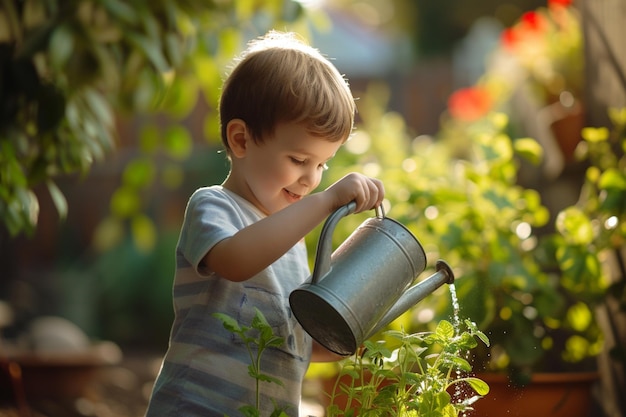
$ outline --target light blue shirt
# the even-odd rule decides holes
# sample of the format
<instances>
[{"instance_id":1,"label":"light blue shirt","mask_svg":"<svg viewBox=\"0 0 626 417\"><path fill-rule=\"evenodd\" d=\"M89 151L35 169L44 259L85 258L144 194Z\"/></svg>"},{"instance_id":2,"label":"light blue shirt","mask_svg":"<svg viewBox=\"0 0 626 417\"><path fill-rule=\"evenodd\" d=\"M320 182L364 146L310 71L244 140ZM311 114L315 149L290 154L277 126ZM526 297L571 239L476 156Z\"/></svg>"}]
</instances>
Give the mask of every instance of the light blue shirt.
<instances>
[{"instance_id":1,"label":"light blue shirt","mask_svg":"<svg viewBox=\"0 0 626 417\"><path fill-rule=\"evenodd\" d=\"M226 415L233 417L242 415L238 410L242 405L255 405L255 380L248 374L249 354L240 339L223 328L222 322L212 315L216 312L224 313L236 319L241 325L250 326L257 307L272 326L275 334L284 338L285 342L281 348L266 350L262 357L261 371L281 380L285 386L261 381L261 416L269 416L274 408L274 401L281 406L287 406L287 415L298 416L302 381L310 360L312 342L291 312L288 299L290 292L308 278L309 270L305 246L303 240L271 265L249 280L237 283L224 279L201 265L202 258L217 243L266 216L246 200L220 186L214 186L199 189L189 199L176 251L176 271L173 290L175 317L171 332L169 346L154 387L147 413L149 417L162 416L205 417ZM272 236L267 236L267 244L272 244Z\"/></svg>"}]
</instances>

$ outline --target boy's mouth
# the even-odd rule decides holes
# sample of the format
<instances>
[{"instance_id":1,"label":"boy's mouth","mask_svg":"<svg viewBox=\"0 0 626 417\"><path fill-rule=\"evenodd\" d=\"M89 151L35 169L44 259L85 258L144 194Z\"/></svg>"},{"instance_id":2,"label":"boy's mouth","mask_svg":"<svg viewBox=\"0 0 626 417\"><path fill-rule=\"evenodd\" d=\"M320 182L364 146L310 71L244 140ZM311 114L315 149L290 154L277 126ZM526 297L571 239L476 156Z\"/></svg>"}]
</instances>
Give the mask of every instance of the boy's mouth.
<instances>
[{"instance_id":1,"label":"boy's mouth","mask_svg":"<svg viewBox=\"0 0 626 417\"><path fill-rule=\"evenodd\" d=\"M285 193L287 194L288 198L294 201L298 201L299 200L303 197L302 196L298 194L296 194L286 189L284 189Z\"/></svg>"}]
</instances>

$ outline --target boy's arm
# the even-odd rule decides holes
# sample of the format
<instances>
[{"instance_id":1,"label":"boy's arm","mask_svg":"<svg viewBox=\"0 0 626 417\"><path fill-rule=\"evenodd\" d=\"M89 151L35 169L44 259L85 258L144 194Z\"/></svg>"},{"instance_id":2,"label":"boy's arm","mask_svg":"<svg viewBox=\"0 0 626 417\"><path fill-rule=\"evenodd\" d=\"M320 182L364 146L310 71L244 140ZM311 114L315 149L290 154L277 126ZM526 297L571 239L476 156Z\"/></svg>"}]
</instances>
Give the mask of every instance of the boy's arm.
<instances>
[{"instance_id":1,"label":"boy's arm","mask_svg":"<svg viewBox=\"0 0 626 417\"><path fill-rule=\"evenodd\" d=\"M208 268L226 279L237 282L247 280L277 260L327 217L333 210L354 200L357 202L356 212L370 209L382 202L384 191L381 182L358 174L350 174L323 192L312 194L278 212L271 215L241 230L231 237L223 240L214 246L205 256L203 260Z\"/></svg>"}]
</instances>

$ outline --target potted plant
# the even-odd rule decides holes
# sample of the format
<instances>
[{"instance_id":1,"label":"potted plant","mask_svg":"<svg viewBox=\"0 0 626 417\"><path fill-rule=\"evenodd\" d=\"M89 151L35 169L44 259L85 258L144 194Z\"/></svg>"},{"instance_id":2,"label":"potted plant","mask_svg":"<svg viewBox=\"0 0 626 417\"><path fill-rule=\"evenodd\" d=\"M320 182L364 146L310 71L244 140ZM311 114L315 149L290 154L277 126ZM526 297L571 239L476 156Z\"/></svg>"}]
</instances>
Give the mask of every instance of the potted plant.
<instances>
[{"instance_id":1,"label":"potted plant","mask_svg":"<svg viewBox=\"0 0 626 417\"><path fill-rule=\"evenodd\" d=\"M488 338L470 321L466 320L463 324L441 320L433 332L409 333L391 330L384 332L386 339L378 342L366 341L363 346L356 354L342 362L341 369L329 391L330 399L325 415L334 417L372 414L386 416L405 416L409 415L432 416L459 416L472 409L472 405L489 391L488 385L478 378L467 375L473 370L465 357L470 350L478 346L478 340L488 345Z\"/></svg>"},{"instance_id":2,"label":"potted plant","mask_svg":"<svg viewBox=\"0 0 626 417\"><path fill-rule=\"evenodd\" d=\"M546 196L520 182L523 167L551 156L545 143L526 136L512 110L517 89L532 90L535 106L548 105L555 87L515 61L515 71L504 73L499 61L473 86L453 93L436 138L424 136L412 138L401 116L384 110L387 90L375 85L360 101L361 126L339 157L349 171L351 163L384 180L389 206L386 211L405 225L421 240L429 259L445 258L455 271L462 315L475 322L491 341L490 348L480 346L473 351L474 372L491 372L518 391L505 397L506 413L513 415L571 415L588 412L590 386L598 377L596 360L603 350L603 330L595 314L595 307L609 298L624 300L623 248L625 239L626 191L624 148L624 110L611 110L614 132L594 127L577 131L570 163L588 164L577 204L552 212L543 202ZM536 48L533 63L542 58L552 70L552 81L560 80L561 92L569 92L578 101L581 87L581 72L563 73L561 64L580 56L580 33L576 33L576 14L567 1L549 1L549 8L523 18L539 24L550 23L551 31L534 31L535 43L543 36L560 39L569 35L573 41L569 54L560 55L550 48ZM414 332L431 327L453 313L448 293L441 292L423 301L389 327ZM576 383L575 389L541 386L540 390L554 392L559 396L551 405L527 399L528 391L553 376ZM486 379L493 391L475 407L481 415L495 415L481 408L496 401L493 382ZM526 414L518 408L527 403L539 406ZM564 399L582 399L567 409ZM568 26L559 27L558 23L567 16ZM613 271L614 283L610 284L607 271ZM610 252L613 266L605 260ZM572 371L583 372L574 378Z\"/></svg>"},{"instance_id":3,"label":"potted plant","mask_svg":"<svg viewBox=\"0 0 626 417\"><path fill-rule=\"evenodd\" d=\"M570 346L567 359L575 361L591 354L599 353L598 366L601 378L600 387L602 408L607 415L626 412L626 405L621 398L624 387L624 379L619 377L619 372L626 364L625 326L626 320L626 212L626 108L609 109L609 117L613 126L612 131L605 127L587 127L582 130L582 141L576 149L578 158L585 162L586 166L578 200L557 213L555 224L555 232L544 238L540 255L548 270L557 272L561 287L576 316L572 324L582 331L601 331L600 335L606 346L598 353L596 345L590 344L594 339L574 336L564 342Z\"/></svg>"},{"instance_id":4,"label":"potted plant","mask_svg":"<svg viewBox=\"0 0 626 417\"><path fill-rule=\"evenodd\" d=\"M373 413L380 416L404 416L418 414L423 416L442 417L455 417L471 409L472 404L489 392L488 386L478 378L465 375L471 371L471 366L464 356L478 345L478 339L488 345L488 339L472 322L466 321L463 326L442 320L434 331L408 335L404 332L386 332L389 340L377 342L366 341L362 350L342 362L341 372L337 375L326 416L352 416ZM284 342L283 338L276 336L261 312L258 309L251 324L241 324L226 314L215 314L222 322L225 328L241 339L245 344L250 356L249 373L256 383L256 403L240 407L241 414L250 417L259 417L259 403L264 383L283 385L282 381L265 374L260 366L263 353L266 349L280 347ZM281 417L288 414L276 404L272 416ZM473 388L469 396L463 392L466 386Z\"/></svg>"},{"instance_id":5,"label":"potted plant","mask_svg":"<svg viewBox=\"0 0 626 417\"><path fill-rule=\"evenodd\" d=\"M529 113L530 123L546 124L546 131L537 134L547 137L536 137L541 141L549 143L559 150L561 161L551 165L568 164L574 162L574 151L581 138L580 132L584 124L584 70L583 33L579 12L572 4L572 0L547 0L547 5L524 13L518 21L502 31L500 43L493 53L488 63L489 67L481 82L490 93L491 97L500 104L511 106L511 113Z\"/></svg>"},{"instance_id":6,"label":"potted plant","mask_svg":"<svg viewBox=\"0 0 626 417\"><path fill-rule=\"evenodd\" d=\"M473 166L484 165L474 147L489 134L484 121L493 119L495 110L511 116L525 112L520 107L520 90L526 93L525 109L533 115L531 129L521 131L539 133L544 122L551 134L537 142L514 138L522 120L511 120L502 130L514 149L534 160L542 155L537 146L549 150L551 137L558 143L567 176L580 176L573 182L581 184L576 203L550 210L548 221L527 222L523 217L512 217L511 227L524 239L517 241L513 236L499 235L498 244L509 249L523 249L520 255L525 267L516 271L531 272L533 276L508 272L502 275L498 266L483 271L489 273L489 286L480 285L490 291L483 300L495 307L495 313L479 326L493 341L486 369L507 371L509 380L522 384L546 378L537 376L539 371L559 372L570 372L564 377L569 380L577 379L581 386L599 376L593 372L573 377L571 371L596 371L598 356L609 349L603 347L604 338L612 342L609 361L624 363L624 346L620 346L620 320L624 320L625 271L624 252L626 208L625 109L608 109L613 131L606 127L583 127L581 32L576 11L568 1L548 1L548 8L528 13L515 25L503 32L503 44L507 58L513 58L513 66L493 64L475 86L454 93L450 100L449 117L442 127L442 134L463 145L462 159L472 161ZM611 390L616 404L621 391L617 377L613 387L603 386L602 403L606 409ZM501 144L488 151L493 155L507 155L507 147ZM516 159L507 169L515 178L522 173ZM513 200L499 199L500 208L507 208L508 214ZM586 402L575 407L586 413L590 405ZM561 410L551 410L550 415L572 414ZM510 410L515 408L509 396L505 401ZM469 316L480 319L480 312L472 311ZM530 201L526 198L515 205L521 207ZM470 265L471 271L480 271L479 265ZM612 377L603 374L603 385ZM568 132L560 132L560 125L566 125ZM562 390L571 398L580 396ZM488 249L486 257L497 253ZM481 415L493 415L480 409ZM601 305L603 309L598 317L597 310ZM507 262L516 260L505 255ZM551 188L539 186L545 192ZM493 389L494 380L488 380ZM513 248L506 246L513 241Z\"/></svg>"},{"instance_id":7,"label":"potted plant","mask_svg":"<svg viewBox=\"0 0 626 417\"><path fill-rule=\"evenodd\" d=\"M406 222L422 230L416 234L429 242L458 270L457 289L463 314L478 323L479 328L487 334L492 343L490 349L477 350L473 358L474 370L495 390L497 381L501 380L505 386L539 384L538 371L560 372L566 369L595 369L593 361L588 361L601 351L601 334L588 305L577 302L565 292L558 275L547 273L540 255L540 238L532 231L548 223L549 214L537 191L517 185L518 154L537 160L540 156L538 144L528 138L511 138L507 133L508 117L501 113L490 113L478 122L462 126L446 126L452 138L424 146L421 154L434 158L433 150L448 145L457 153L446 164L449 174L442 177L429 177L430 186L413 191L409 203L426 208L423 212L407 212ZM501 415L485 410L499 398L504 398L507 413L536 414L538 410L522 411L521 405L535 405L553 415L572 415L572 410L587 410L591 401L560 406L565 398L582 399L581 395L567 396L570 389L540 387L540 391L556 393L556 399L535 401L528 398L528 390L502 397L492 391L489 397L476 405L477 412L486 416ZM449 314L450 307L440 301L433 300L434 321ZM585 374L578 377L576 388L590 393L588 382L596 375ZM426 325L419 320L423 316L422 305L410 322L419 327ZM428 162L420 159L413 158L415 167L419 167ZM498 379L489 379L485 373L499 372ZM575 341L587 341L583 352ZM551 410L549 404L560 408ZM581 317L588 320L581 325ZM575 380L570 374L566 379Z\"/></svg>"},{"instance_id":8,"label":"potted plant","mask_svg":"<svg viewBox=\"0 0 626 417\"><path fill-rule=\"evenodd\" d=\"M384 111L384 89L374 86L360 101L361 127L338 156L349 169L351 163L384 180L390 207L387 211L410 229L424 245L429 259L445 258L455 270L462 315L476 323L492 342L490 349L479 345L473 352L472 361L475 371L499 372L506 385L527 385L541 370L553 373L576 370L588 371L575 378L570 372L565 379L573 381L580 392L589 392L589 383L597 378L595 360L602 349L602 335L592 307L606 293L601 274L589 275L587 269L599 272L593 259L601 259L606 244L623 242L624 198L620 173L625 163L609 151L618 145L608 146L608 133L601 129L584 130L584 143L589 145L589 155L594 154L601 143L611 165L599 170L592 167L588 177L594 184L584 186L580 204L592 210L610 208L622 211L611 214L597 213L603 224L611 226L592 246L572 237L580 223L573 215L579 212L569 208L555 218L557 233L541 236L535 231L550 223L550 211L542 204L540 192L518 185L518 177L520 157L536 163L542 159L542 147L532 138L512 138L509 118L505 113L486 110L473 120L451 119L444 124L439 138L419 137L412 140L400 115ZM452 304L446 291L441 291L420 303L390 326L410 333L432 328L435 323L452 315ZM589 399L573 404L574 409L585 410L589 405ZM493 401L494 393L477 404L477 410ZM562 401L564 390L542 388L543 391L556 391ZM616 118L617 130L623 130L624 123ZM519 405L508 402L509 412ZM583 399L583 395L574 395L570 398ZM595 197L589 194L588 190L596 190Z\"/></svg>"}]
</instances>

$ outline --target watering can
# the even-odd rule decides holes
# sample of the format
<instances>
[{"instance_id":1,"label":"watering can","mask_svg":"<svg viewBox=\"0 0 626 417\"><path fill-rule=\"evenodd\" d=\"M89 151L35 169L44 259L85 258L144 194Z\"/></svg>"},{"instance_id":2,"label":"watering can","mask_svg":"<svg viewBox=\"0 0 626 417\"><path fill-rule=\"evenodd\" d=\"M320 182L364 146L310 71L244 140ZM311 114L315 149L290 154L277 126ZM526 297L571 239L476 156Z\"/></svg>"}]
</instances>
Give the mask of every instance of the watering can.
<instances>
[{"instance_id":1,"label":"watering can","mask_svg":"<svg viewBox=\"0 0 626 417\"><path fill-rule=\"evenodd\" d=\"M289 300L292 311L303 328L318 342L331 351L344 356L352 355L362 343L407 310L445 283L452 284L455 276L448 264L441 260L437 262L436 273L412 286L415 279L426 268L426 257L422 246L406 227L396 221L385 216L382 206L376 207L376 216L365 221L332 253L331 237L336 225L341 218L355 211L357 203L351 202L332 213L324 223L319 240L313 273L307 281L290 293Z\"/></svg>"}]
</instances>

